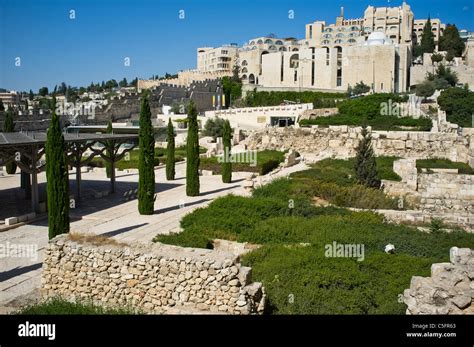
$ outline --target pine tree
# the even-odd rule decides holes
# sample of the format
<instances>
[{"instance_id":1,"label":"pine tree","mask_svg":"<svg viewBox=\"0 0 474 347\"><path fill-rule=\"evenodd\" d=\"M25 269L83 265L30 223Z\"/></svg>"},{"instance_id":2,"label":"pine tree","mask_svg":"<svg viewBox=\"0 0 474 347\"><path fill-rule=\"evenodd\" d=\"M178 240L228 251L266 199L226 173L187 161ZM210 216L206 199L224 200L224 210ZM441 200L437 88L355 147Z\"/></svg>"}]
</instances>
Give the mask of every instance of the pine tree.
<instances>
[{"instance_id":1,"label":"pine tree","mask_svg":"<svg viewBox=\"0 0 474 347\"><path fill-rule=\"evenodd\" d=\"M111 178L112 163L105 161L106 173L107 178ZM113 121L109 120L106 131L107 134L112 134L113 132L112 122ZM107 157L111 157L112 155L112 153L110 153L110 149L107 149L106 152Z\"/></svg>"},{"instance_id":2,"label":"pine tree","mask_svg":"<svg viewBox=\"0 0 474 347\"><path fill-rule=\"evenodd\" d=\"M199 166L200 162L199 153L199 147L198 128L197 115L198 115L196 107L193 101L191 101L188 108L188 124L187 143L186 147L187 153L186 185L186 192L187 196L198 196L200 191L199 174Z\"/></svg>"},{"instance_id":3,"label":"pine tree","mask_svg":"<svg viewBox=\"0 0 474 347\"><path fill-rule=\"evenodd\" d=\"M442 34L439 40L439 51L447 51L450 56L456 57L460 57L465 48L465 44L462 40L457 29L456 25L452 25L448 24Z\"/></svg>"},{"instance_id":4,"label":"pine tree","mask_svg":"<svg viewBox=\"0 0 474 347\"><path fill-rule=\"evenodd\" d=\"M167 143L167 147L166 170L166 176L167 180L174 180L175 178L175 134L173 125L170 117L168 124Z\"/></svg>"},{"instance_id":5,"label":"pine tree","mask_svg":"<svg viewBox=\"0 0 474 347\"><path fill-rule=\"evenodd\" d=\"M223 183L231 183L232 177L232 164L230 160L231 150L231 128L230 124L227 119L224 124L223 133L224 158L222 166L222 179Z\"/></svg>"},{"instance_id":6,"label":"pine tree","mask_svg":"<svg viewBox=\"0 0 474 347\"><path fill-rule=\"evenodd\" d=\"M138 200L138 209L140 214L146 215L150 215L154 213L155 176L154 169L154 130L151 121L151 112L148 100L148 94L143 94L142 99L139 123L139 177Z\"/></svg>"},{"instance_id":7,"label":"pine tree","mask_svg":"<svg viewBox=\"0 0 474 347\"><path fill-rule=\"evenodd\" d=\"M430 18L429 17L423 29L423 31L421 39L420 48L421 54L428 53L433 53L435 48L434 35L432 31L432 27Z\"/></svg>"},{"instance_id":8,"label":"pine tree","mask_svg":"<svg viewBox=\"0 0 474 347\"><path fill-rule=\"evenodd\" d=\"M363 138L359 143L357 150L357 152L355 164L356 178L358 182L367 186L375 188L379 188L381 183L378 177L375 157L371 143L371 136L368 132L366 127L364 126L362 130L362 134Z\"/></svg>"},{"instance_id":9,"label":"pine tree","mask_svg":"<svg viewBox=\"0 0 474 347\"><path fill-rule=\"evenodd\" d=\"M48 216L49 240L60 234L69 232L69 195L68 171L66 159L64 138L61 132L59 118L56 114L55 109L55 100L53 97L52 118L47 134L46 149L47 198L48 204Z\"/></svg>"},{"instance_id":10,"label":"pine tree","mask_svg":"<svg viewBox=\"0 0 474 347\"><path fill-rule=\"evenodd\" d=\"M3 131L6 132L14 132L14 129L15 125L13 119L13 114L10 108L6 111ZM12 160L6 163L5 167L8 174L15 174L17 168L17 164L13 158Z\"/></svg>"}]
</instances>

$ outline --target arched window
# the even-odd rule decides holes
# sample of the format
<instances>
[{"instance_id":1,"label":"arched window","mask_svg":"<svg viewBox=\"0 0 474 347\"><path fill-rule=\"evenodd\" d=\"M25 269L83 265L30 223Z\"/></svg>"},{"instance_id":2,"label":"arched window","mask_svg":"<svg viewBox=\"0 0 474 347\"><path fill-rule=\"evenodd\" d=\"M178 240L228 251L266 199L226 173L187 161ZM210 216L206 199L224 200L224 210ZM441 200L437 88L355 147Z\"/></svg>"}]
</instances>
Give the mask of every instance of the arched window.
<instances>
[{"instance_id":1,"label":"arched window","mask_svg":"<svg viewBox=\"0 0 474 347\"><path fill-rule=\"evenodd\" d=\"M342 39L338 39L333 42L336 44L342 44L343 42L343 40Z\"/></svg>"},{"instance_id":2,"label":"arched window","mask_svg":"<svg viewBox=\"0 0 474 347\"><path fill-rule=\"evenodd\" d=\"M322 43L323 44L325 45L330 44L330 41L328 40L323 40Z\"/></svg>"},{"instance_id":3,"label":"arched window","mask_svg":"<svg viewBox=\"0 0 474 347\"><path fill-rule=\"evenodd\" d=\"M333 36L330 34L324 34L323 37L326 38L330 38Z\"/></svg>"},{"instance_id":4,"label":"arched window","mask_svg":"<svg viewBox=\"0 0 474 347\"><path fill-rule=\"evenodd\" d=\"M340 33L339 33L335 36L338 38L343 38L344 36L344 34Z\"/></svg>"},{"instance_id":5,"label":"arched window","mask_svg":"<svg viewBox=\"0 0 474 347\"><path fill-rule=\"evenodd\" d=\"M265 44L273 44L273 41L270 39L266 39L265 42Z\"/></svg>"},{"instance_id":6,"label":"arched window","mask_svg":"<svg viewBox=\"0 0 474 347\"><path fill-rule=\"evenodd\" d=\"M380 26L376 28L377 31L381 31L385 29L384 28L383 26Z\"/></svg>"},{"instance_id":7,"label":"arched window","mask_svg":"<svg viewBox=\"0 0 474 347\"><path fill-rule=\"evenodd\" d=\"M299 51L299 49L297 48L293 48L292 51Z\"/></svg>"},{"instance_id":8,"label":"arched window","mask_svg":"<svg viewBox=\"0 0 474 347\"><path fill-rule=\"evenodd\" d=\"M243 69L242 67L241 73L247 73L248 71L248 70L245 66Z\"/></svg>"},{"instance_id":9,"label":"arched window","mask_svg":"<svg viewBox=\"0 0 474 347\"><path fill-rule=\"evenodd\" d=\"M248 76L247 78L247 75L243 74L245 75L242 75L241 79L243 80L247 80Z\"/></svg>"},{"instance_id":10,"label":"arched window","mask_svg":"<svg viewBox=\"0 0 474 347\"><path fill-rule=\"evenodd\" d=\"M250 84L255 84L255 78L254 74L250 74L248 80Z\"/></svg>"},{"instance_id":11,"label":"arched window","mask_svg":"<svg viewBox=\"0 0 474 347\"><path fill-rule=\"evenodd\" d=\"M254 45L255 43L255 41L252 41L248 44L250 45Z\"/></svg>"},{"instance_id":12,"label":"arched window","mask_svg":"<svg viewBox=\"0 0 474 347\"><path fill-rule=\"evenodd\" d=\"M283 42L280 40L278 40L274 43L277 45L283 45Z\"/></svg>"},{"instance_id":13,"label":"arched window","mask_svg":"<svg viewBox=\"0 0 474 347\"><path fill-rule=\"evenodd\" d=\"M392 26L391 25L390 30L395 30L399 27L396 26Z\"/></svg>"},{"instance_id":14,"label":"arched window","mask_svg":"<svg viewBox=\"0 0 474 347\"><path fill-rule=\"evenodd\" d=\"M263 42L260 38L257 42L257 44L263 44Z\"/></svg>"},{"instance_id":15,"label":"arched window","mask_svg":"<svg viewBox=\"0 0 474 347\"><path fill-rule=\"evenodd\" d=\"M247 66L248 64L249 63L245 60L243 60L241 64L243 66Z\"/></svg>"},{"instance_id":16,"label":"arched window","mask_svg":"<svg viewBox=\"0 0 474 347\"><path fill-rule=\"evenodd\" d=\"M348 42L351 43L356 43L356 40L354 39L349 39Z\"/></svg>"},{"instance_id":17,"label":"arched window","mask_svg":"<svg viewBox=\"0 0 474 347\"><path fill-rule=\"evenodd\" d=\"M292 68L298 68L299 64L299 55L297 54L292 54L289 60L289 67Z\"/></svg>"},{"instance_id":18,"label":"arched window","mask_svg":"<svg viewBox=\"0 0 474 347\"><path fill-rule=\"evenodd\" d=\"M357 31L360 29L356 26L352 26L351 29L353 31Z\"/></svg>"},{"instance_id":19,"label":"arched window","mask_svg":"<svg viewBox=\"0 0 474 347\"><path fill-rule=\"evenodd\" d=\"M325 27L324 32L331 32L334 30L331 28L326 28Z\"/></svg>"},{"instance_id":20,"label":"arched window","mask_svg":"<svg viewBox=\"0 0 474 347\"><path fill-rule=\"evenodd\" d=\"M286 51L286 48L282 46L282 47L279 48L279 51Z\"/></svg>"},{"instance_id":21,"label":"arched window","mask_svg":"<svg viewBox=\"0 0 474 347\"><path fill-rule=\"evenodd\" d=\"M275 45L271 45L270 47L269 45L269 50L277 50L277 47Z\"/></svg>"}]
</instances>

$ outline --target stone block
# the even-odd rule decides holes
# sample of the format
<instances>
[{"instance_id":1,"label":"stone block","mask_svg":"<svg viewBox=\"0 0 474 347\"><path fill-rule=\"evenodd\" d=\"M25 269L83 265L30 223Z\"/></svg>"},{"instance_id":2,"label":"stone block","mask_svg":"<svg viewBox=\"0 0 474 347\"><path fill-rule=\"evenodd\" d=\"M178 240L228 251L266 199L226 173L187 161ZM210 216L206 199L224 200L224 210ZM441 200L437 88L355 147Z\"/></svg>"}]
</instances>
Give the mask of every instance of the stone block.
<instances>
[{"instance_id":1,"label":"stone block","mask_svg":"<svg viewBox=\"0 0 474 347\"><path fill-rule=\"evenodd\" d=\"M8 226L13 225L18 223L18 218L16 217L9 217L11 218L6 218L5 221L5 226L6 224Z\"/></svg>"}]
</instances>

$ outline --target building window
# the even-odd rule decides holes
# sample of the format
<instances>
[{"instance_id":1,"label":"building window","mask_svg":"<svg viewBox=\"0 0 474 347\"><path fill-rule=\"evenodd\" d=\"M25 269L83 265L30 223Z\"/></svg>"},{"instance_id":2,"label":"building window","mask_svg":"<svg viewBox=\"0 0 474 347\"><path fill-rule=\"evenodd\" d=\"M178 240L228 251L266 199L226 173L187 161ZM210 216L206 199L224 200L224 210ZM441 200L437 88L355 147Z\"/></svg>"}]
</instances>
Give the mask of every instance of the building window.
<instances>
[{"instance_id":1,"label":"building window","mask_svg":"<svg viewBox=\"0 0 474 347\"><path fill-rule=\"evenodd\" d=\"M313 29L312 25L309 25L309 38L311 39L313 34L312 29Z\"/></svg>"},{"instance_id":2,"label":"building window","mask_svg":"<svg viewBox=\"0 0 474 347\"><path fill-rule=\"evenodd\" d=\"M294 81L295 83L298 79L298 76L296 68L294 71Z\"/></svg>"}]
</instances>

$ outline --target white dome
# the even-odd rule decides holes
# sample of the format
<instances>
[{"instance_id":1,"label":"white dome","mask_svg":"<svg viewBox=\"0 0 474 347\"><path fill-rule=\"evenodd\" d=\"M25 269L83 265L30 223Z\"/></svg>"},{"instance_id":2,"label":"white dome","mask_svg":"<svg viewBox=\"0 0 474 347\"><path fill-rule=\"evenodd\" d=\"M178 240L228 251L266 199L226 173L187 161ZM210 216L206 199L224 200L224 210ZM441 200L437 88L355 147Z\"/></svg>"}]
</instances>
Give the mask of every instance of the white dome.
<instances>
[{"instance_id":1,"label":"white dome","mask_svg":"<svg viewBox=\"0 0 474 347\"><path fill-rule=\"evenodd\" d=\"M392 41L388 38L386 37L385 33L377 31L375 31L370 34L366 42L367 45L377 45L392 44Z\"/></svg>"}]
</instances>

